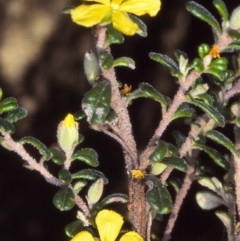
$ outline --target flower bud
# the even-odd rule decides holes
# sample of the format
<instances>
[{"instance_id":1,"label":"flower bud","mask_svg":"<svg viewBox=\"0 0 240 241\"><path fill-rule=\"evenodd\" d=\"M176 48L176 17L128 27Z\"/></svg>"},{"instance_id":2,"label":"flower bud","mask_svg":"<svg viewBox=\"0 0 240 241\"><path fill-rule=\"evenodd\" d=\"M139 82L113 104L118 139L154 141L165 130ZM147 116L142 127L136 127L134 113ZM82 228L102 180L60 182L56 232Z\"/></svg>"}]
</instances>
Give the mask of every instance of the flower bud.
<instances>
[{"instance_id":1,"label":"flower bud","mask_svg":"<svg viewBox=\"0 0 240 241\"><path fill-rule=\"evenodd\" d=\"M78 123L74 121L74 118L72 114L68 114L63 121L62 120L58 126L57 135L58 142L60 146L65 153L66 154L66 158L69 159L71 156L75 148L78 143L79 136L78 129Z\"/></svg>"}]
</instances>

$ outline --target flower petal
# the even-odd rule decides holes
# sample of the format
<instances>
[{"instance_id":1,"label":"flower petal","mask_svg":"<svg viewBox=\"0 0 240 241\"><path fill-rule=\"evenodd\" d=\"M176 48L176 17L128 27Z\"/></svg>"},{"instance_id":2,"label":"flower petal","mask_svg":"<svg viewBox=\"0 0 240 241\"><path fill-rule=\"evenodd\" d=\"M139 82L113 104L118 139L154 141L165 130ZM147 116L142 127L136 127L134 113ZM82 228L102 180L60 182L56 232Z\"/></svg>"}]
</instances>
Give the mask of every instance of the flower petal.
<instances>
[{"instance_id":1,"label":"flower petal","mask_svg":"<svg viewBox=\"0 0 240 241\"><path fill-rule=\"evenodd\" d=\"M131 231L132 232L127 232L127 233L123 235L119 241L143 241L143 239L137 232Z\"/></svg>"},{"instance_id":2,"label":"flower petal","mask_svg":"<svg viewBox=\"0 0 240 241\"><path fill-rule=\"evenodd\" d=\"M118 10L121 11L136 14L134 15L140 16L146 14L148 14L153 17L154 16L157 14L160 9L161 4L160 0L129 0L124 2L120 5Z\"/></svg>"},{"instance_id":3,"label":"flower petal","mask_svg":"<svg viewBox=\"0 0 240 241\"><path fill-rule=\"evenodd\" d=\"M73 237L70 241L95 241L95 240L91 234L89 232L85 231L82 231L80 232Z\"/></svg>"},{"instance_id":4,"label":"flower petal","mask_svg":"<svg viewBox=\"0 0 240 241\"><path fill-rule=\"evenodd\" d=\"M101 21L110 10L111 12L111 8L107 6L100 4L94 4L90 5L81 5L70 11L73 22L86 27L90 27L95 25L101 22Z\"/></svg>"},{"instance_id":5,"label":"flower petal","mask_svg":"<svg viewBox=\"0 0 240 241\"><path fill-rule=\"evenodd\" d=\"M123 223L123 217L119 214L113 211L109 210L101 210L96 217L96 224L99 232L100 238L103 241L115 241L119 233Z\"/></svg>"},{"instance_id":6,"label":"flower petal","mask_svg":"<svg viewBox=\"0 0 240 241\"><path fill-rule=\"evenodd\" d=\"M141 31L136 23L135 23L130 19L126 13L121 12L117 11L113 11L112 19L113 27L119 31L126 35L133 35L138 32L142 32Z\"/></svg>"},{"instance_id":7,"label":"flower petal","mask_svg":"<svg viewBox=\"0 0 240 241\"><path fill-rule=\"evenodd\" d=\"M104 5L110 6L110 0L84 0L84 2L88 2L88 1L92 2L96 2L100 3Z\"/></svg>"}]
</instances>

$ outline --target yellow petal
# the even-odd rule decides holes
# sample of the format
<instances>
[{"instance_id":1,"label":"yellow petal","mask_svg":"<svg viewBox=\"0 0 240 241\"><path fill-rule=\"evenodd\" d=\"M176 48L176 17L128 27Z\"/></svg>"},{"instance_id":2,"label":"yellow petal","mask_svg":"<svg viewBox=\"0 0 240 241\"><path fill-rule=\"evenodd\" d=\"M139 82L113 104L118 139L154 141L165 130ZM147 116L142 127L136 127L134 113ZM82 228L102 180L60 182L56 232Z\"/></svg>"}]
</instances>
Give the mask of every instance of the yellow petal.
<instances>
[{"instance_id":1,"label":"yellow petal","mask_svg":"<svg viewBox=\"0 0 240 241\"><path fill-rule=\"evenodd\" d=\"M112 0L112 4L116 4L120 5L121 4L123 0Z\"/></svg>"},{"instance_id":2,"label":"yellow petal","mask_svg":"<svg viewBox=\"0 0 240 241\"><path fill-rule=\"evenodd\" d=\"M121 215L113 211L109 210L101 210L96 217L96 224L99 232L100 238L103 241L115 241L119 233L123 223L123 219Z\"/></svg>"},{"instance_id":3,"label":"yellow petal","mask_svg":"<svg viewBox=\"0 0 240 241\"><path fill-rule=\"evenodd\" d=\"M138 32L142 32L141 31L136 23L135 23L130 19L126 13L121 12L117 11L113 11L112 19L113 27L119 31L126 35L133 35Z\"/></svg>"},{"instance_id":4,"label":"yellow petal","mask_svg":"<svg viewBox=\"0 0 240 241\"><path fill-rule=\"evenodd\" d=\"M101 4L93 4L91 5L81 5L78 7L77 7L70 12L73 22L86 27L90 27L95 25L101 22L101 21L110 10L111 12L111 10L110 6L106 6Z\"/></svg>"},{"instance_id":5,"label":"yellow petal","mask_svg":"<svg viewBox=\"0 0 240 241\"><path fill-rule=\"evenodd\" d=\"M143 241L143 239L137 232L131 231L132 232L127 232L127 233L123 235L119 241Z\"/></svg>"},{"instance_id":6,"label":"yellow petal","mask_svg":"<svg viewBox=\"0 0 240 241\"><path fill-rule=\"evenodd\" d=\"M75 126L75 122L74 117L72 114L68 114L65 118L63 122L63 126L66 126L70 128Z\"/></svg>"},{"instance_id":7,"label":"yellow petal","mask_svg":"<svg viewBox=\"0 0 240 241\"><path fill-rule=\"evenodd\" d=\"M70 241L95 241L95 240L91 234L89 232L85 231L82 231L80 232L73 237Z\"/></svg>"},{"instance_id":8,"label":"yellow petal","mask_svg":"<svg viewBox=\"0 0 240 241\"><path fill-rule=\"evenodd\" d=\"M158 12L160 9L161 4L160 0L130 0L123 2L120 6L118 10L121 11L131 13L136 15L139 16L146 14L148 14L151 16L155 16Z\"/></svg>"},{"instance_id":9,"label":"yellow petal","mask_svg":"<svg viewBox=\"0 0 240 241\"><path fill-rule=\"evenodd\" d=\"M110 6L111 2L110 4L110 0L84 0L84 2L96 2L100 3L104 5Z\"/></svg>"}]
</instances>

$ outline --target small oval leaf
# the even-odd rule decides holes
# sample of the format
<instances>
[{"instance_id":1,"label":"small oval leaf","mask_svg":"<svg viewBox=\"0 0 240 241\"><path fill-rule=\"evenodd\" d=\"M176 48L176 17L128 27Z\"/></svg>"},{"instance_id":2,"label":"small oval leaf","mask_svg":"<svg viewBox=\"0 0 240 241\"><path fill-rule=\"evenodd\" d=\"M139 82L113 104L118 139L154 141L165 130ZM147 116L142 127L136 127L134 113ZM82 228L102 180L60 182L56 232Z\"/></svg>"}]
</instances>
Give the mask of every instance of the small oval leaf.
<instances>
[{"instance_id":1,"label":"small oval leaf","mask_svg":"<svg viewBox=\"0 0 240 241\"><path fill-rule=\"evenodd\" d=\"M194 146L202 150L210 156L217 165L225 169L226 170L228 170L230 165L228 161L218 152L214 149L212 148L199 143L195 143Z\"/></svg>"},{"instance_id":2,"label":"small oval leaf","mask_svg":"<svg viewBox=\"0 0 240 241\"><path fill-rule=\"evenodd\" d=\"M224 204L224 203L223 199L219 196L214 194L207 191L201 191L196 194L196 200L199 206L204 210L210 210L218 207Z\"/></svg>"},{"instance_id":3,"label":"small oval leaf","mask_svg":"<svg viewBox=\"0 0 240 241\"><path fill-rule=\"evenodd\" d=\"M180 118L191 118L196 115L195 109L191 107L186 103L183 103L177 110L172 117L171 120L174 120Z\"/></svg>"},{"instance_id":4,"label":"small oval leaf","mask_svg":"<svg viewBox=\"0 0 240 241\"><path fill-rule=\"evenodd\" d=\"M162 161L161 159L161 163L162 163L168 166L183 172L186 172L188 167L188 165L186 161L182 158L176 157L165 157L165 159L164 157Z\"/></svg>"},{"instance_id":5,"label":"small oval leaf","mask_svg":"<svg viewBox=\"0 0 240 241\"><path fill-rule=\"evenodd\" d=\"M28 136L30 137L25 137L21 138L19 142L22 144L30 144L39 150L40 154L43 155L46 160L48 160L50 158L50 154L46 146L39 140L33 137Z\"/></svg>"},{"instance_id":6,"label":"small oval leaf","mask_svg":"<svg viewBox=\"0 0 240 241\"><path fill-rule=\"evenodd\" d=\"M115 59L113 63L113 67L119 66L123 66L128 67L132 69L135 69L135 64L134 60L128 57L122 57Z\"/></svg>"},{"instance_id":7,"label":"small oval leaf","mask_svg":"<svg viewBox=\"0 0 240 241\"><path fill-rule=\"evenodd\" d=\"M14 123L27 116L27 110L23 108L22 109L21 107L17 109L6 113L5 117L4 118L9 121L9 122Z\"/></svg>"},{"instance_id":8,"label":"small oval leaf","mask_svg":"<svg viewBox=\"0 0 240 241\"><path fill-rule=\"evenodd\" d=\"M87 119L89 123L94 125L98 124L103 123L110 109L111 95L111 87L109 83L110 82L104 81L95 86L93 89L86 93L82 101L82 107L87 116Z\"/></svg>"},{"instance_id":9,"label":"small oval leaf","mask_svg":"<svg viewBox=\"0 0 240 241\"><path fill-rule=\"evenodd\" d=\"M69 171L64 169L62 169L58 172L58 176L61 181L65 184L67 184L71 183L72 179L71 175Z\"/></svg>"},{"instance_id":10,"label":"small oval leaf","mask_svg":"<svg viewBox=\"0 0 240 241\"><path fill-rule=\"evenodd\" d=\"M228 12L227 8L225 4L222 0L214 0L213 3L214 7L218 10L219 13L222 18L222 19L225 24L228 20Z\"/></svg>"},{"instance_id":11,"label":"small oval leaf","mask_svg":"<svg viewBox=\"0 0 240 241\"><path fill-rule=\"evenodd\" d=\"M149 160L152 162L160 162L165 156L167 152L168 148L166 143L162 141L159 141L157 146L155 150L153 152L149 157Z\"/></svg>"},{"instance_id":12,"label":"small oval leaf","mask_svg":"<svg viewBox=\"0 0 240 241\"><path fill-rule=\"evenodd\" d=\"M221 32L221 29L219 24L212 14L205 8L201 5L197 3L194 1L190 1L186 3L186 9L193 14L193 15L206 22L212 27L217 36L220 36Z\"/></svg>"},{"instance_id":13,"label":"small oval leaf","mask_svg":"<svg viewBox=\"0 0 240 241\"><path fill-rule=\"evenodd\" d=\"M179 71L179 69L176 63L170 58L166 55L165 55L158 53L151 52L149 55L149 57L153 60L162 64L170 69L170 70L175 71Z\"/></svg>"},{"instance_id":14,"label":"small oval leaf","mask_svg":"<svg viewBox=\"0 0 240 241\"><path fill-rule=\"evenodd\" d=\"M13 134L15 132L15 128L13 124L10 122L0 117L0 130L1 130L10 134Z\"/></svg>"},{"instance_id":15,"label":"small oval leaf","mask_svg":"<svg viewBox=\"0 0 240 241\"><path fill-rule=\"evenodd\" d=\"M66 211L72 209L74 207L75 203L74 195L71 189L67 187L63 187L56 193L53 199L53 204L54 202L55 207L62 211Z\"/></svg>"},{"instance_id":16,"label":"small oval leaf","mask_svg":"<svg viewBox=\"0 0 240 241\"><path fill-rule=\"evenodd\" d=\"M71 238L73 237L79 232L83 229L83 225L81 221L76 221L72 222L70 224L66 225L65 230L66 235Z\"/></svg>"},{"instance_id":17,"label":"small oval leaf","mask_svg":"<svg viewBox=\"0 0 240 241\"><path fill-rule=\"evenodd\" d=\"M52 148L49 149L50 158L55 164L62 165L66 159L64 152L58 149L52 147Z\"/></svg>"},{"instance_id":18,"label":"small oval leaf","mask_svg":"<svg viewBox=\"0 0 240 241\"><path fill-rule=\"evenodd\" d=\"M146 175L147 182L146 180L146 182L149 187L148 191L146 193L146 197L148 202L155 212L162 214L166 214L170 212L172 208L172 200L170 195L168 191L165 186L161 184L159 180L155 176L151 175Z\"/></svg>"},{"instance_id":19,"label":"small oval leaf","mask_svg":"<svg viewBox=\"0 0 240 241\"><path fill-rule=\"evenodd\" d=\"M78 178L90 180L96 180L98 178L103 178L104 182L104 184L107 184L108 182L108 180L103 173L97 170L93 169L89 169L91 168L87 169L84 169L76 173L72 174L72 178L74 179Z\"/></svg>"},{"instance_id":20,"label":"small oval leaf","mask_svg":"<svg viewBox=\"0 0 240 241\"><path fill-rule=\"evenodd\" d=\"M198 107L208 114L208 115L212 117L212 118L220 127L224 127L225 123L225 121L224 116L220 115L222 114L218 112L213 106L209 106L207 105L202 101L197 100L190 97L188 102Z\"/></svg>"},{"instance_id":21,"label":"small oval leaf","mask_svg":"<svg viewBox=\"0 0 240 241\"><path fill-rule=\"evenodd\" d=\"M0 102L0 114L3 114L1 113L12 111L18 108L18 104L16 98L10 97L9 97L5 99Z\"/></svg>"},{"instance_id":22,"label":"small oval leaf","mask_svg":"<svg viewBox=\"0 0 240 241\"><path fill-rule=\"evenodd\" d=\"M224 135L221 133L215 130L210 130L212 131L207 132L206 136L213 140L219 144L223 146L229 150L232 154L237 156L238 155L234 145L232 141Z\"/></svg>"},{"instance_id":23,"label":"small oval leaf","mask_svg":"<svg viewBox=\"0 0 240 241\"><path fill-rule=\"evenodd\" d=\"M95 167L99 165L98 159L98 155L97 155L96 151L90 148L85 148L81 149L73 154L71 158L72 161L77 160L83 161L84 162L93 167Z\"/></svg>"}]
</instances>

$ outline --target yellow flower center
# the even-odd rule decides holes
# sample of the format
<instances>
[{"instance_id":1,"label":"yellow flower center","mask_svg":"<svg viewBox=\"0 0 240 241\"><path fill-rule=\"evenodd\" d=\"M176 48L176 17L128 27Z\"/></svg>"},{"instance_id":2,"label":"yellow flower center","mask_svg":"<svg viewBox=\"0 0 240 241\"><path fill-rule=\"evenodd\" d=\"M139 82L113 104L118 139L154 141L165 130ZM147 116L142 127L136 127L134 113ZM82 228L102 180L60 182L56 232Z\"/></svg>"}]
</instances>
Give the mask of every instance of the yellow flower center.
<instances>
[{"instance_id":1,"label":"yellow flower center","mask_svg":"<svg viewBox=\"0 0 240 241\"><path fill-rule=\"evenodd\" d=\"M115 3L111 3L111 7L113 10L117 10L119 8L119 4Z\"/></svg>"}]
</instances>

